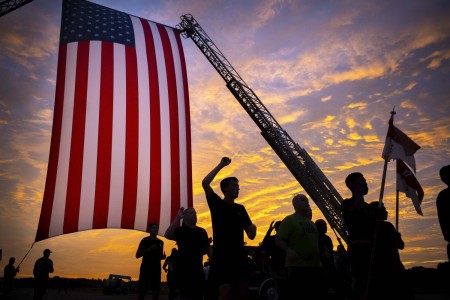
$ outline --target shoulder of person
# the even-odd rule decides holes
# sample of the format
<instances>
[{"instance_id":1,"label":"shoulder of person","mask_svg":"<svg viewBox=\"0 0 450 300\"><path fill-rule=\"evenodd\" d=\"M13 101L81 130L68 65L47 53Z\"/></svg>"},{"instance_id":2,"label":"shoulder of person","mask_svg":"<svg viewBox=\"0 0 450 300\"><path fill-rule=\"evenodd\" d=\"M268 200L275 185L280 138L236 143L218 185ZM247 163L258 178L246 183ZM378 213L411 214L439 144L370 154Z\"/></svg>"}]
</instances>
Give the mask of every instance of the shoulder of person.
<instances>
[{"instance_id":1,"label":"shoulder of person","mask_svg":"<svg viewBox=\"0 0 450 300\"><path fill-rule=\"evenodd\" d=\"M343 200L341 204L341 207L345 207L351 204L352 201L353 203L354 199L355 198L347 198Z\"/></svg>"},{"instance_id":2,"label":"shoulder of person","mask_svg":"<svg viewBox=\"0 0 450 300\"><path fill-rule=\"evenodd\" d=\"M437 200L438 200L441 202L448 202L444 200L448 200L449 203L450 202L450 198L449 200L450 194L450 188L447 188L442 190L438 193ZM442 201L440 201L441 199Z\"/></svg>"},{"instance_id":3,"label":"shoulder of person","mask_svg":"<svg viewBox=\"0 0 450 300\"><path fill-rule=\"evenodd\" d=\"M206 198L209 200L218 200L216 199L222 200L218 194L214 191L211 191L213 192L208 195L206 195Z\"/></svg>"}]
</instances>

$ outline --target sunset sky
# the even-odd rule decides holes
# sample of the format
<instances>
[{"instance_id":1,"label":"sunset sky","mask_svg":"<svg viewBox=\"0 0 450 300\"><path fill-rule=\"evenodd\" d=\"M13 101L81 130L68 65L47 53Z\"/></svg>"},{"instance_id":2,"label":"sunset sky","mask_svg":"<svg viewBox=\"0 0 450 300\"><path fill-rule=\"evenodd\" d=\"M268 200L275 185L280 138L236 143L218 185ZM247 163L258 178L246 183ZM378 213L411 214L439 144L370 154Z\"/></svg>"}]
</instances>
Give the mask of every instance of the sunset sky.
<instances>
[{"instance_id":1,"label":"sunset sky","mask_svg":"<svg viewBox=\"0 0 450 300\"><path fill-rule=\"evenodd\" d=\"M450 162L450 2L435 0L327 1L277 0L223 1L213 0L103 1L97 0L92 2L167 25L176 26L183 14L191 13L213 41L278 122L297 143L308 152L343 198L351 196L343 181L350 172L364 173L369 185L368 203L379 198L384 161L381 157L391 111L395 106L395 125L422 147L416 152L417 177L425 192L422 217L416 213L410 199L400 194L399 228L406 245L400 256L407 269L415 266L434 267L447 260L444 241L438 222L435 202L437 195L445 186L439 178L439 169ZM68 277L105 278L111 273L138 277L141 260L134 257L139 241L148 234L140 231L113 229L92 230L54 237L34 244L44 190L51 136L62 1L36 0L0 18L0 248L3 254L0 266L2 271L11 256L16 257L16 266L28 254L21 265L20 277L31 277L33 264L45 248L50 248L55 266L54 276ZM191 39L183 39L188 75L191 115L194 206L198 213L198 224L212 234L210 215L200 181L225 156L229 156L233 162L219 174L213 186L220 195L219 181L228 175L240 178L240 195L236 202L245 205L258 230L256 239L247 243L254 246L262 241L271 221L278 220L293 212L291 200L295 193L304 192L300 185L262 137L258 128L226 87L223 80ZM395 224L395 162L389 162L383 201L389 212L389 221ZM312 200L313 220L324 217ZM163 238L165 251L169 255L174 243ZM328 233L337 247L337 236L329 229Z\"/></svg>"}]
</instances>

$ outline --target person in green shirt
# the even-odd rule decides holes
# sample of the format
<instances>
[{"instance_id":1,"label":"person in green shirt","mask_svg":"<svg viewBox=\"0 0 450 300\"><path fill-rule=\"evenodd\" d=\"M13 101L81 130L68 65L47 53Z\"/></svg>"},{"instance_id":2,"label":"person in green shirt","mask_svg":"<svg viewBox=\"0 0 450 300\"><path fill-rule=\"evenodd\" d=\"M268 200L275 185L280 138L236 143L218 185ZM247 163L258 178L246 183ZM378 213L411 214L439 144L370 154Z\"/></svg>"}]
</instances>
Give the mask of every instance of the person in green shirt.
<instances>
[{"instance_id":1,"label":"person in green shirt","mask_svg":"<svg viewBox=\"0 0 450 300\"><path fill-rule=\"evenodd\" d=\"M292 202L295 212L285 217L282 221L277 232L276 245L285 251L286 255L285 266L288 272L287 281L287 291L286 295L297 295L303 299L324 299L327 293L324 272L320 257L320 253L318 244L319 234L313 221L309 218L308 214L311 210L308 198L302 194L298 194L293 197Z\"/></svg>"}]
</instances>

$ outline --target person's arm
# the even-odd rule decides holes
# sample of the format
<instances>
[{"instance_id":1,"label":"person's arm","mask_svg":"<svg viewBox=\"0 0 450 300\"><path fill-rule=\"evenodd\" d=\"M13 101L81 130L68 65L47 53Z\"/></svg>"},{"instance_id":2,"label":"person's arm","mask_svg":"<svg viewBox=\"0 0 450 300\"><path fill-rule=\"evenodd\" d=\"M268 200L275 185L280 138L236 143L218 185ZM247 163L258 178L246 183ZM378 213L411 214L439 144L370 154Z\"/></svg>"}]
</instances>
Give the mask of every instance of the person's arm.
<instances>
[{"instance_id":1,"label":"person's arm","mask_svg":"<svg viewBox=\"0 0 450 300\"><path fill-rule=\"evenodd\" d=\"M174 240L176 239L175 232L176 228L178 228L180 224L180 220L183 218L184 214L184 207L181 207L179 210L177 215L174 220L171 224L167 229L164 235L164 237L170 240Z\"/></svg>"},{"instance_id":2,"label":"person's arm","mask_svg":"<svg viewBox=\"0 0 450 300\"><path fill-rule=\"evenodd\" d=\"M398 232L396 232L397 236L397 245L398 249L403 250L405 246L405 244L402 238L400 233Z\"/></svg>"},{"instance_id":3,"label":"person's arm","mask_svg":"<svg viewBox=\"0 0 450 300\"><path fill-rule=\"evenodd\" d=\"M284 251L288 260L295 260L298 256L295 250L292 249L288 247L288 245L285 240L280 237L281 236L276 236L275 245Z\"/></svg>"},{"instance_id":4,"label":"person's arm","mask_svg":"<svg viewBox=\"0 0 450 300\"><path fill-rule=\"evenodd\" d=\"M171 257L167 257L164 262L163 266L163 270L167 273L168 269L168 265L170 258Z\"/></svg>"},{"instance_id":5,"label":"person's arm","mask_svg":"<svg viewBox=\"0 0 450 300\"><path fill-rule=\"evenodd\" d=\"M33 276L36 277L37 275L37 265L39 260L37 260L34 265L33 272Z\"/></svg>"},{"instance_id":6,"label":"person's arm","mask_svg":"<svg viewBox=\"0 0 450 300\"><path fill-rule=\"evenodd\" d=\"M212 237L209 237L208 240L209 246L208 244L207 254L208 258L211 258L212 257L213 247L211 245L213 240Z\"/></svg>"},{"instance_id":7,"label":"person's arm","mask_svg":"<svg viewBox=\"0 0 450 300\"><path fill-rule=\"evenodd\" d=\"M223 157L217 166L212 170L208 173L202 181L202 186L205 192L207 198L213 194L213 190L211 186L210 185L214 179L216 175L220 172L220 170L231 163L231 159L227 157Z\"/></svg>"},{"instance_id":8,"label":"person's arm","mask_svg":"<svg viewBox=\"0 0 450 300\"><path fill-rule=\"evenodd\" d=\"M49 273L53 273L54 271L53 261L51 259L49 262Z\"/></svg>"},{"instance_id":9,"label":"person's arm","mask_svg":"<svg viewBox=\"0 0 450 300\"><path fill-rule=\"evenodd\" d=\"M257 228L255 224L250 224L246 229L245 227L245 231L249 239L252 240L256 237Z\"/></svg>"},{"instance_id":10,"label":"person's arm","mask_svg":"<svg viewBox=\"0 0 450 300\"><path fill-rule=\"evenodd\" d=\"M158 248L157 247L155 244L153 244L148 247L144 249L143 247L142 240L141 243L140 243L136 253L136 258L140 258L141 257L147 253Z\"/></svg>"},{"instance_id":11,"label":"person's arm","mask_svg":"<svg viewBox=\"0 0 450 300\"><path fill-rule=\"evenodd\" d=\"M166 255L166 254L164 250L164 242L161 240L160 239L161 245L161 254L160 258L161 256L160 260L165 260L167 256Z\"/></svg>"},{"instance_id":12,"label":"person's arm","mask_svg":"<svg viewBox=\"0 0 450 300\"><path fill-rule=\"evenodd\" d=\"M270 237L272 232L274 228L274 222L276 221L272 221L270 224L268 229L264 237L262 242L262 246L266 248L271 246L269 244L270 242Z\"/></svg>"}]
</instances>

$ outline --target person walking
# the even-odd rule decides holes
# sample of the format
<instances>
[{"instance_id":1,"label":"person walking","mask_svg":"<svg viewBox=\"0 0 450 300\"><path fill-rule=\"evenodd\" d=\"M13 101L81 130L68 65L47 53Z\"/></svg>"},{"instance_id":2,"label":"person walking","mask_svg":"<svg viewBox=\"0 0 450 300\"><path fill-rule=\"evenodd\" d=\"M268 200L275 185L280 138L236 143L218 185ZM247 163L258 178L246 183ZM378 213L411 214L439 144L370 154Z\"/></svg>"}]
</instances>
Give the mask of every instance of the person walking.
<instances>
[{"instance_id":1,"label":"person walking","mask_svg":"<svg viewBox=\"0 0 450 300\"><path fill-rule=\"evenodd\" d=\"M49 249L45 249L41 258L37 259L34 265L33 271L34 279L34 291L33 300L41 300L46 293L48 285L49 278L49 274L54 272L53 261L49 258L52 251Z\"/></svg>"},{"instance_id":2,"label":"person walking","mask_svg":"<svg viewBox=\"0 0 450 300\"><path fill-rule=\"evenodd\" d=\"M179 278L180 296L180 300L202 300L205 292L205 276L203 268L203 256L209 253L209 240L206 230L201 227L197 226L197 215L195 209L192 207L185 209L181 206L175 219L167 229L164 236L168 239L176 241L178 247L177 270ZM179 226L182 219L182 226Z\"/></svg>"},{"instance_id":3,"label":"person walking","mask_svg":"<svg viewBox=\"0 0 450 300\"><path fill-rule=\"evenodd\" d=\"M293 197L292 202L294 209L294 213L285 217L280 224L276 237L276 245L285 251L286 255L285 266L288 272L287 281L287 288L286 295L291 299L325 299L327 295L323 266L320 259L319 244L319 234L315 225L309 218L310 207L308 198L302 194L298 194Z\"/></svg>"},{"instance_id":4,"label":"person walking","mask_svg":"<svg viewBox=\"0 0 450 300\"><path fill-rule=\"evenodd\" d=\"M211 215L213 234L213 248L209 275L218 284L219 294L219 299L227 299L246 300L249 296L250 267L246 252L244 245L244 232L250 240L255 239L257 228L252 222L244 206L235 202L239 195L239 180L235 177L227 177L220 182L220 187L224 197L223 199L215 193L211 186L212 181L220 171L231 163L230 157L223 157L217 166L206 175L202 182Z\"/></svg>"},{"instance_id":5,"label":"person walking","mask_svg":"<svg viewBox=\"0 0 450 300\"><path fill-rule=\"evenodd\" d=\"M142 239L138 247L136 254L137 259L142 257L138 284L138 300L144 299L147 291L150 288L152 292L152 299L157 300L159 299L161 283L161 260L165 260L166 256L164 252L164 242L158 238L159 225L155 223L150 223L148 227L150 235Z\"/></svg>"},{"instance_id":6,"label":"person walking","mask_svg":"<svg viewBox=\"0 0 450 300\"><path fill-rule=\"evenodd\" d=\"M8 295L13 289L13 281L17 273L19 273L20 269L18 266L17 269L14 265L15 261L15 257L10 257L9 262L5 267L4 270L4 278L3 291L3 295Z\"/></svg>"},{"instance_id":7,"label":"person walking","mask_svg":"<svg viewBox=\"0 0 450 300\"><path fill-rule=\"evenodd\" d=\"M438 218L441 229L444 239L447 243L447 255L448 263L450 263L450 165L446 165L441 168L439 173L441 178L442 182L448 186L445 189L441 190L437 197L436 202Z\"/></svg>"}]
</instances>

